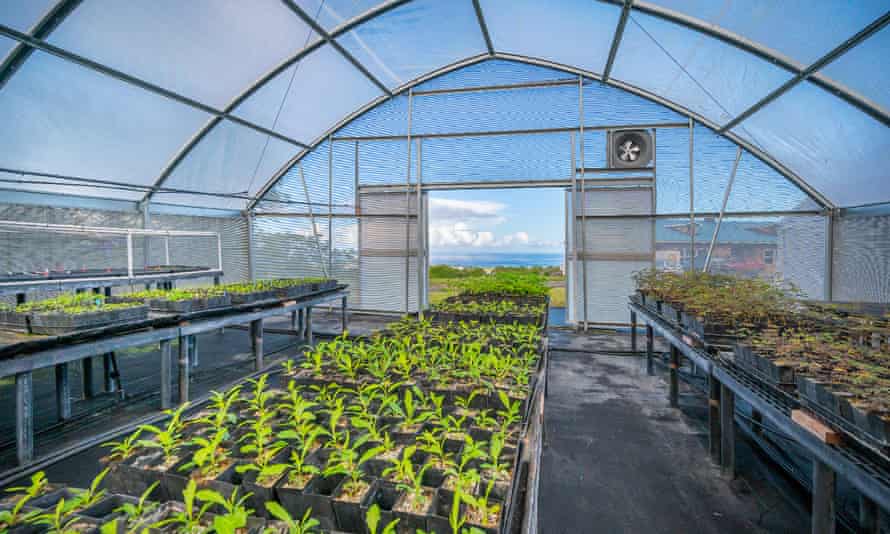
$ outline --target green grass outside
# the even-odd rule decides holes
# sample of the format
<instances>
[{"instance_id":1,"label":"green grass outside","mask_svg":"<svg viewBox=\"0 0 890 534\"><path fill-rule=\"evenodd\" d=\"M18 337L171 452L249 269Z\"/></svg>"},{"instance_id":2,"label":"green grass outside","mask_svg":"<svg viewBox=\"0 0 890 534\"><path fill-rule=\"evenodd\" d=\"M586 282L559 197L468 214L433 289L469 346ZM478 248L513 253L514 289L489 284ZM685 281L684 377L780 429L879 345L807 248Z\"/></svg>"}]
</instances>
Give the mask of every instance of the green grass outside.
<instances>
[{"instance_id":1,"label":"green grass outside","mask_svg":"<svg viewBox=\"0 0 890 534\"><path fill-rule=\"evenodd\" d=\"M447 298L456 294L457 290L449 285L455 280L484 274L485 270L481 268L470 268L460 269L445 265L432 265L429 271L429 297L431 305L435 305ZM566 307L566 297L565 278L558 267L503 267L496 270L524 270L538 272L546 276L550 291L551 307Z\"/></svg>"}]
</instances>

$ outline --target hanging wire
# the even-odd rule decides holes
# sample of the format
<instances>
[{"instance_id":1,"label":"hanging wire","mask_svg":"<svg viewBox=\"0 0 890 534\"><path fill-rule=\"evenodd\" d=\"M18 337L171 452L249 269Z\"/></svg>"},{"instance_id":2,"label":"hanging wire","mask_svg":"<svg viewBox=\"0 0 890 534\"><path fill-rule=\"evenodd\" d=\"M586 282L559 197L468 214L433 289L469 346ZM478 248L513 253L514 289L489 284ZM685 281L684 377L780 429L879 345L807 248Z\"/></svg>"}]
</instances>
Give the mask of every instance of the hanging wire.
<instances>
[{"instance_id":1,"label":"hanging wire","mask_svg":"<svg viewBox=\"0 0 890 534\"><path fill-rule=\"evenodd\" d=\"M275 117L271 126L271 130L275 130L286 102L290 93L294 80L303 60L301 60L293 67L293 71L288 84L277 110ZM248 194L251 189L265 156L268 147L271 140L271 136L267 135L260 155L258 159L251 179L247 188ZM321 11L324 5L326 0L322 0L315 14L314 19L317 23ZM310 30L307 34L303 47L304 48L308 45L314 32Z\"/></svg>"}]
</instances>

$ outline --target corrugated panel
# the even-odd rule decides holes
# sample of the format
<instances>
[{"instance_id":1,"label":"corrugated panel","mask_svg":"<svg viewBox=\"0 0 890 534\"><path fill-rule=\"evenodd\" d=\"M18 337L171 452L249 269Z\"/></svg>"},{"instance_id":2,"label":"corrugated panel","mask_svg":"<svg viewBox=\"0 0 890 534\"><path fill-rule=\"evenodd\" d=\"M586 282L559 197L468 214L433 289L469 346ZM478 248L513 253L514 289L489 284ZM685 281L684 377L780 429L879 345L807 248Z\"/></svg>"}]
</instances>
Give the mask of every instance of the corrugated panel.
<instances>
[{"instance_id":1,"label":"corrugated panel","mask_svg":"<svg viewBox=\"0 0 890 534\"><path fill-rule=\"evenodd\" d=\"M253 226L254 275L256 279L294 277L315 277L328 276L330 260L328 238L328 222L327 217L315 219L315 227L314 231L309 217L255 217Z\"/></svg>"},{"instance_id":2,"label":"corrugated panel","mask_svg":"<svg viewBox=\"0 0 890 534\"><path fill-rule=\"evenodd\" d=\"M167 230L197 231L218 232L221 238L224 278L224 282L235 282L248 280L247 223L243 217L228 217L224 218L153 214L150 218L152 229ZM175 264L181 262L188 265L216 267L218 262L216 238L200 237L170 237L170 263ZM158 253L158 248L162 246L162 239L154 237L150 239L153 258ZM194 282L198 285L207 285L206 279Z\"/></svg>"},{"instance_id":3,"label":"corrugated panel","mask_svg":"<svg viewBox=\"0 0 890 534\"><path fill-rule=\"evenodd\" d=\"M851 301L890 302L890 216L842 217L836 220L834 237L833 296L834 300Z\"/></svg>"}]
</instances>

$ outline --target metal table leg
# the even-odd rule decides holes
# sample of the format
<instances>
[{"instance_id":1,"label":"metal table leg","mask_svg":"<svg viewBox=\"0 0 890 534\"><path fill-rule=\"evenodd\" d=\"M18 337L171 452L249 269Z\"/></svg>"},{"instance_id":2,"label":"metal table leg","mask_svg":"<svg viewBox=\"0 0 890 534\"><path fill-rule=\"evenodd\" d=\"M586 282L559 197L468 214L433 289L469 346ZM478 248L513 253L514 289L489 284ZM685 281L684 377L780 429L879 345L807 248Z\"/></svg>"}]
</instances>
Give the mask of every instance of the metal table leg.
<instances>
[{"instance_id":1,"label":"metal table leg","mask_svg":"<svg viewBox=\"0 0 890 534\"><path fill-rule=\"evenodd\" d=\"M179 402L182 403L189 401L189 385L190 359L189 350L191 343L189 338L193 336L179 337L179 358L178 362L179 372Z\"/></svg>"},{"instance_id":2,"label":"metal table leg","mask_svg":"<svg viewBox=\"0 0 890 534\"><path fill-rule=\"evenodd\" d=\"M250 322L250 332L255 366L255 370L259 371L264 368L263 349L263 319L258 319Z\"/></svg>"},{"instance_id":3,"label":"metal table leg","mask_svg":"<svg viewBox=\"0 0 890 534\"><path fill-rule=\"evenodd\" d=\"M81 379L82 377L82 395L84 399L89 399L94 396L93 373L93 364L91 356L81 360L82 370Z\"/></svg>"},{"instance_id":4,"label":"metal table leg","mask_svg":"<svg viewBox=\"0 0 890 534\"><path fill-rule=\"evenodd\" d=\"M347 307L347 297L343 295L341 302L341 332L346 333L348 328Z\"/></svg>"},{"instance_id":5,"label":"metal table leg","mask_svg":"<svg viewBox=\"0 0 890 534\"><path fill-rule=\"evenodd\" d=\"M636 312L632 311L630 312L631 334L630 340L631 342L631 351L635 353L637 352L637 316Z\"/></svg>"},{"instance_id":6,"label":"metal table leg","mask_svg":"<svg viewBox=\"0 0 890 534\"><path fill-rule=\"evenodd\" d=\"M653 365L654 341L654 333L651 325L646 324L646 347L647 369L647 374L651 375L654 374Z\"/></svg>"},{"instance_id":7,"label":"metal table leg","mask_svg":"<svg viewBox=\"0 0 890 534\"><path fill-rule=\"evenodd\" d=\"M669 395L670 405L673 407L677 407L679 403L679 378L680 356L679 350L672 345L670 351L669 377L670 381Z\"/></svg>"},{"instance_id":8,"label":"metal table leg","mask_svg":"<svg viewBox=\"0 0 890 534\"><path fill-rule=\"evenodd\" d=\"M68 363L63 363L55 365L56 399L56 404L58 419L63 422L71 417L71 397L68 367Z\"/></svg>"},{"instance_id":9,"label":"metal table leg","mask_svg":"<svg viewBox=\"0 0 890 534\"><path fill-rule=\"evenodd\" d=\"M834 503L836 480L836 474L830 467L815 458L813 464L813 485L811 530L813 534L833 534L835 530L835 512Z\"/></svg>"},{"instance_id":10,"label":"metal table leg","mask_svg":"<svg viewBox=\"0 0 890 534\"><path fill-rule=\"evenodd\" d=\"M720 397L721 441L721 468L725 476L731 477L735 477L735 423L734 419L735 405L734 399L735 395L732 390L721 384Z\"/></svg>"},{"instance_id":11,"label":"metal table leg","mask_svg":"<svg viewBox=\"0 0 890 534\"><path fill-rule=\"evenodd\" d=\"M161 374L161 385L160 389L161 403L162 410L170 409L173 405L172 400L172 340L163 340L160 342Z\"/></svg>"},{"instance_id":12,"label":"metal table leg","mask_svg":"<svg viewBox=\"0 0 890 534\"><path fill-rule=\"evenodd\" d=\"M306 341L309 345L313 344L312 316L312 306L306 308L305 313L305 319Z\"/></svg>"},{"instance_id":13,"label":"metal table leg","mask_svg":"<svg viewBox=\"0 0 890 534\"><path fill-rule=\"evenodd\" d=\"M863 495L860 495L859 506L859 531L865 534L879 534L881 521L881 512L874 501Z\"/></svg>"},{"instance_id":14,"label":"metal table leg","mask_svg":"<svg viewBox=\"0 0 890 534\"><path fill-rule=\"evenodd\" d=\"M720 464L721 460L721 419L720 400L721 384L713 375L709 375L709 382L708 416L709 432L709 452L714 462Z\"/></svg>"},{"instance_id":15,"label":"metal table leg","mask_svg":"<svg viewBox=\"0 0 890 534\"><path fill-rule=\"evenodd\" d=\"M15 375L15 402L17 455L19 464L24 465L30 463L33 459L34 446L33 425L33 380L31 371Z\"/></svg>"}]
</instances>

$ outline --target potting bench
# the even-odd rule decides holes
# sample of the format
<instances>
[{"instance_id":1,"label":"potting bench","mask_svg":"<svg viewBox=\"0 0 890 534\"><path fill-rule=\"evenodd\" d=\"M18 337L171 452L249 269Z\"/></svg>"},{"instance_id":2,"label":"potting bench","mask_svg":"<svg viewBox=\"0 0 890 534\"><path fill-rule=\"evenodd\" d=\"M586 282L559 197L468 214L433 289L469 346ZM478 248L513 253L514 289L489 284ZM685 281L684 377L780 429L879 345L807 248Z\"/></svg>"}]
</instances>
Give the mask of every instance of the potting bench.
<instances>
[{"instance_id":1,"label":"potting bench","mask_svg":"<svg viewBox=\"0 0 890 534\"><path fill-rule=\"evenodd\" d=\"M68 364L80 362L84 365L84 376L92 372L91 358L98 355L106 356L127 348L159 343L161 356L161 409L167 409L173 406L172 378L174 365L179 366L178 400L181 404L189 399L189 370L198 364L197 335L240 324L249 324L255 370L265 368L263 350L263 323L266 318L290 314L294 333L311 345L313 339L312 322L312 307L339 301L341 305L341 327L345 331L347 327L347 285L340 285L333 289L309 294L295 299L274 299L181 315L156 315L148 320L76 333L27 340L0 347L0 379L15 376L15 408L17 455L20 466L29 464L34 460L33 419L33 371L53 367L56 374L56 402L59 418L65 419L71 416L71 398L68 377ZM113 380L113 367L106 358L105 373L106 390L113 391L120 386ZM173 340L178 341L178 354L174 361L172 350Z\"/></svg>"},{"instance_id":2,"label":"potting bench","mask_svg":"<svg viewBox=\"0 0 890 534\"><path fill-rule=\"evenodd\" d=\"M810 429L792 419L792 411L799 414L802 407L797 399L745 371L728 359L709 353L680 327L668 321L631 297L630 303L632 346L636 347L636 327L639 321L646 327L646 356L650 369L653 361L654 333L662 336L670 346L670 404L675 407L678 402L679 367L683 356L709 377L709 431L710 453L728 476L735 476L735 398L740 398L750 405L756 416L791 438L804 449L813 460L812 487L812 529L813 533L834 532L835 519L834 498L836 479L840 475L861 493L862 499L860 506L860 525L870 525L873 532L878 532L880 510L890 511L890 459L871 450L858 447L852 439L833 444L825 441Z\"/></svg>"}]
</instances>

